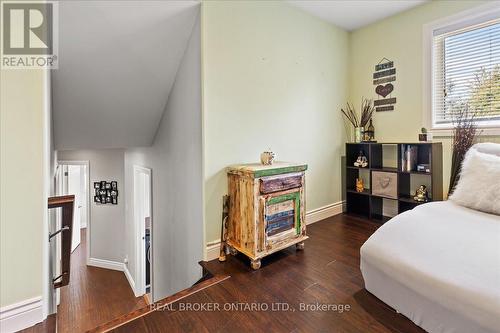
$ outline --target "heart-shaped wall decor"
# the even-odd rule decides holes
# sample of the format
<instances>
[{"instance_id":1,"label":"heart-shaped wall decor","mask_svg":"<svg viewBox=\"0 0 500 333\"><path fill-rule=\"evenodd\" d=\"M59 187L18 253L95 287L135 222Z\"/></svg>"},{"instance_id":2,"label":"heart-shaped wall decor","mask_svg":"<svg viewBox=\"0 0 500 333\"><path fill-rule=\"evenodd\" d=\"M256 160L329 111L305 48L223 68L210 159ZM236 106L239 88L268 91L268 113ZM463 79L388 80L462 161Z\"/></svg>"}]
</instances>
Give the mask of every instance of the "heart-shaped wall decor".
<instances>
[{"instance_id":1,"label":"heart-shaped wall decor","mask_svg":"<svg viewBox=\"0 0 500 333\"><path fill-rule=\"evenodd\" d=\"M394 88L393 84L389 83L390 84L382 85L378 85L375 90L377 94L385 98L387 96L392 92Z\"/></svg>"}]
</instances>

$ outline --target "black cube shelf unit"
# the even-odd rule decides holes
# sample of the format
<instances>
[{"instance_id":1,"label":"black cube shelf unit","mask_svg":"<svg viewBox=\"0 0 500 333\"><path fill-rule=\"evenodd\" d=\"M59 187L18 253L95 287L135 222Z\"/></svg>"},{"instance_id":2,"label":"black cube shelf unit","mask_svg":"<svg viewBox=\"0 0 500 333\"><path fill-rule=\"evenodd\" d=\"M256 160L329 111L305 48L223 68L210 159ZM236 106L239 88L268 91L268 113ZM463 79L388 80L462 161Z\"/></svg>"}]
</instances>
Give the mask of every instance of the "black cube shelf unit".
<instances>
[{"instance_id":1,"label":"black cube shelf unit","mask_svg":"<svg viewBox=\"0 0 500 333\"><path fill-rule=\"evenodd\" d=\"M346 213L385 223L391 217L383 216L383 199L397 201L397 214L412 209L421 203L414 200L412 194L417 188L411 188L411 180L414 175L423 175L430 178L427 180L429 197L429 201L439 201L443 199L442 150L442 143L437 143L366 143L346 143ZM372 194L372 171L397 173L397 198L391 198ZM429 164L429 172L416 170L404 171L402 159L404 150L409 146L414 146L416 151L416 164ZM384 157L384 146L391 146L397 150L397 167L388 167L383 165ZM365 190L361 192L356 192L356 178L360 177L361 170L369 171L369 187L365 183ZM364 168L353 166L361 150L368 159L368 166Z\"/></svg>"}]
</instances>

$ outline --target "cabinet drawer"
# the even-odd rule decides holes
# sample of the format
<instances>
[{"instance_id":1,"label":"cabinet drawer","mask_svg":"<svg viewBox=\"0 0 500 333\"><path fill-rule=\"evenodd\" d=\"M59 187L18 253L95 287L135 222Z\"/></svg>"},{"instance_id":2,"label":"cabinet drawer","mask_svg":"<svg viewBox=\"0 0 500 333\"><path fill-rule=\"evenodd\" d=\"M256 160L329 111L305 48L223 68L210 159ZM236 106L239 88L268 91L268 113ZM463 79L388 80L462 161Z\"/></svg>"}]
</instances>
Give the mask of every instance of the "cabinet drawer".
<instances>
[{"instance_id":1,"label":"cabinet drawer","mask_svg":"<svg viewBox=\"0 0 500 333\"><path fill-rule=\"evenodd\" d=\"M292 174L282 175L276 176L264 177L260 179L260 191L262 194L266 194L296 188L302 187L302 179L303 175L300 173L296 173Z\"/></svg>"}]
</instances>

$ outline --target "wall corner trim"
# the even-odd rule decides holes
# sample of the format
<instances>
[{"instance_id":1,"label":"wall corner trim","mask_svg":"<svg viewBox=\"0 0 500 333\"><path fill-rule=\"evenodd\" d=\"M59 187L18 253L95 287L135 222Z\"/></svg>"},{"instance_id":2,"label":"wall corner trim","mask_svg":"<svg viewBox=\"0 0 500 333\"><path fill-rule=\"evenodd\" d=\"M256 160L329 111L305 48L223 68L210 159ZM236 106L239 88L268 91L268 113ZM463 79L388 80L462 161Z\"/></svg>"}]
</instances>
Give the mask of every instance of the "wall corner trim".
<instances>
[{"instance_id":1,"label":"wall corner trim","mask_svg":"<svg viewBox=\"0 0 500 333\"><path fill-rule=\"evenodd\" d=\"M101 259L91 258L89 258L87 265L102 268L120 271L124 271L124 264L120 262L113 261Z\"/></svg>"},{"instance_id":2,"label":"wall corner trim","mask_svg":"<svg viewBox=\"0 0 500 333\"><path fill-rule=\"evenodd\" d=\"M17 332L18 331L32 326L43 321L42 297L39 296L0 308L0 331L3 333Z\"/></svg>"},{"instance_id":3,"label":"wall corner trim","mask_svg":"<svg viewBox=\"0 0 500 333\"><path fill-rule=\"evenodd\" d=\"M133 278L128 269L127 265L123 264L123 271L129 283L131 288L134 293L135 297L138 297L142 295L138 295L136 290L135 283L134 279Z\"/></svg>"},{"instance_id":4,"label":"wall corner trim","mask_svg":"<svg viewBox=\"0 0 500 333\"><path fill-rule=\"evenodd\" d=\"M306 218L305 216L306 224L308 225L342 213L344 211L345 201L341 201L334 203L306 212ZM205 253L205 261L208 261L216 259L219 257L220 245L220 240L216 240L206 244Z\"/></svg>"}]
</instances>

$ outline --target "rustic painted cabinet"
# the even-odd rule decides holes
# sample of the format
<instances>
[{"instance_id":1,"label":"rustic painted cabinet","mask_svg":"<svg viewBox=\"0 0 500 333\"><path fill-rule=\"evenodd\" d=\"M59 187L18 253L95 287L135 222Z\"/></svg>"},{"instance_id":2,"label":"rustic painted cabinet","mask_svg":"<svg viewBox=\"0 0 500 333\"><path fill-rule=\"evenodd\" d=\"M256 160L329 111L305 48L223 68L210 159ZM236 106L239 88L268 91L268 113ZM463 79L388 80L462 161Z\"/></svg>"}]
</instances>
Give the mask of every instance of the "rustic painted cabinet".
<instances>
[{"instance_id":1,"label":"rustic painted cabinet","mask_svg":"<svg viewBox=\"0 0 500 333\"><path fill-rule=\"evenodd\" d=\"M298 249L303 249L306 237L305 210L305 171L308 165L276 162L272 165L250 164L232 166L228 168L229 206L229 212L227 226L226 243L234 254L238 251L250 257L252 268L256 269L260 268L261 258L295 244Z\"/></svg>"}]
</instances>

